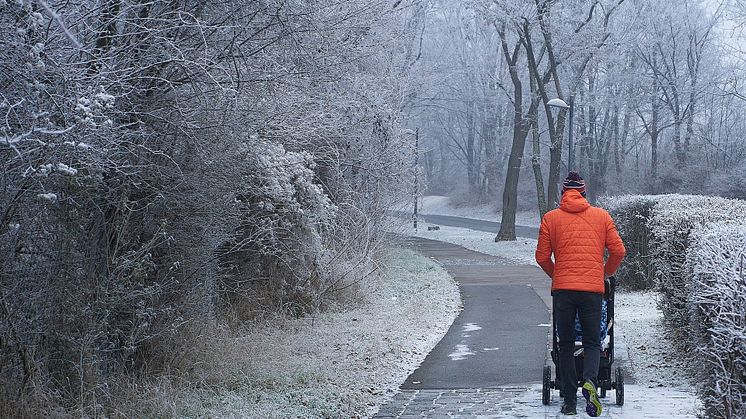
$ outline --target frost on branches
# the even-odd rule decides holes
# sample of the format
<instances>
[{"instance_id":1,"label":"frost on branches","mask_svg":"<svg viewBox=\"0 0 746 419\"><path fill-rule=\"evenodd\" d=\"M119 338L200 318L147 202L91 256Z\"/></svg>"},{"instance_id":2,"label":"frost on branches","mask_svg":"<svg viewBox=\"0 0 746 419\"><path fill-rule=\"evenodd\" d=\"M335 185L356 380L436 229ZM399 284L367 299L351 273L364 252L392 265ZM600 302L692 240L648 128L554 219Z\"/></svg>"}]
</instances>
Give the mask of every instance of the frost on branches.
<instances>
[{"instance_id":1,"label":"frost on branches","mask_svg":"<svg viewBox=\"0 0 746 419\"><path fill-rule=\"evenodd\" d=\"M746 201L704 196L672 195L606 197L604 203L613 214L625 242L632 250L626 271L643 272L650 276L646 280L655 285L661 295L660 305L664 315L664 323L682 355L691 359L692 372L700 376L700 390L708 418L743 418L746 413L746 270ZM634 269L640 265L654 268L644 271Z\"/></svg>"},{"instance_id":2,"label":"frost on branches","mask_svg":"<svg viewBox=\"0 0 746 419\"><path fill-rule=\"evenodd\" d=\"M228 249L223 257L223 266L230 266L231 277L240 279L236 282L225 278L222 284L235 309L239 309L238 301L246 298L265 307L284 307L298 314L310 312L318 309L321 303L318 299L321 288L329 279L320 268L320 260L326 252L322 237L323 232L334 219L337 209L316 181L316 175L313 170L316 165L311 153L287 151L281 144L252 137L249 143L242 145L241 154L246 166L241 193L236 196L242 215L235 239L222 247ZM256 278L255 286L247 288L239 286L242 277Z\"/></svg>"},{"instance_id":3,"label":"frost on branches","mask_svg":"<svg viewBox=\"0 0 746 419\"><path fill-rule=\"evenodd\" d=\"M706 409L706 418L744 418L746 414L746 225L726 222L705 224L692 232L686 265L688 287L690 294L690 309L693 347L699 361L701 383L700 390Z\"/></svg>"},{"instance_id":4,"label":"frost on branches","mask_svg":"<svg viewBox=\"0 0 746 419\"><path fill-rule=\"evenodd\" d=\"M684 339L687 331L688 319L687 309L688 295L686 289L684 269L689 243L689 235L693 229L706 223L721 221L738 221L746 217L746 202L716 197L677 195L663 195L658 200L652 211L652 215L648 224L651 232L651 256L655 269L656 280L662 295L661 306L665 321L670 325L672 330L680 330Z\"/></svg>"},{"instance_id":5,"label":"frost on branches","mask_svg":"<svg viewBox=\"0 0 746 419\"><path fill-rule=\"evenodd\" d=\"M42 416L51 412L74 416L97 416L103 410L117 411L129 377L178 369L185 362L182 356L220 326L266 313L302 314L319 310L375 268L375 251L382 241L376 222L402 189L411 160L410 138L400 134L399 106L407 74L406 52L416 33L405 24L413 10L356 0L329 7L325 1L207 2L47 1L0 1L0 223L0 416Z\"/></svg>"},{"instance_id":6,"label":"frost on branches","mask_svg":"<svg viewBox=\"0 0 746 419\"><path fill-rule=\"evenodd\" d=\"M685 345L689 342L685 338L687 333L688 315L687 307L688 297L685 284L684 267L689 246L689 236L692 229L709 222L726 221L737 222L746 218L746 202L717 197L671 194L673 195L606 197L604 203L614 215L625 243L630 243L632 250L629 265L625 262L622 272L633 270L647 275L644 281L650 284L654 284L661 293L660 306L664 314L664 320L669 326L669 330L682 339L676 340ZM635 268L642 265L644 269Z\"/></svg>"},{"instance_id":7,"label":"frost on branches","mask_svg":"<svg viewBox=\"0 0 746 419\"><path fill-rule=\"evenodd\" d=\"M648 222L650 218L652 208L656 201L656 196L650 196L625 195L626 196L601 197L599 204L610 212L625 245L627 252L624 262L620 267L615 275L620 285L629 289L648 289L654 287L654 268L650 258Z\"/></svg>"}]
</instances>

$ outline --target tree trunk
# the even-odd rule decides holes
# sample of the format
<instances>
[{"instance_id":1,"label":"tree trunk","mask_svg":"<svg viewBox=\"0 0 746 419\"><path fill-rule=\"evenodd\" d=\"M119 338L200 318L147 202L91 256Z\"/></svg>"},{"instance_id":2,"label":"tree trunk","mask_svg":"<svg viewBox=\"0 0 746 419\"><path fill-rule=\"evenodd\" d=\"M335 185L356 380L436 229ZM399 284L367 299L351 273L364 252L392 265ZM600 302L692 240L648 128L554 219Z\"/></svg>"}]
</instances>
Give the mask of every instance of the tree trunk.
<instances>
[{"instance_id":1,"label":"tree trunk","mask_svg":"<svg viewBox=\"0 0 746 419\"><path fill-rule=\"evenodd\" d=\"M475 128L474 107L472 101L466 101L466 119L467 127L466 150L467 176L468 184L470 193L473 196L477 186L477 173L475 165L475 154L474 150L475 134Z\"/></svg>"},{"instance_id":2,"label":"tree trunk","mask_svg":"<svg viewBox=\"0 0 746 419\"><path fill-rule=\"evenodd\" d=\"M486 186L485 191L488 198L497 196L497 186L499 183L499 164L497 154L496 134L497 126L497 116L493 107L487 106L483 124L482 125L482 137L484 140L485 162L485 178Z\"/></svg>"},{"instance_id":3,"label":"tree trunk","mask_svg":"<svg viewBox=\"0 0 746 419\"><path fill-rule=\"evenodd\" d=\"M516 240L515 227L515 218L517 207L517 190L525 143L529 130L530 125L519 113L514 119L514 129L513 142L507 170L506 180L503 195L502 216L500 229L494 241L512 241Z\"/></svg>"},{"instance_id":4,"label":"tree trunk","mask_svg":"<svg viewBox=\"0 0 746 419\"><path fill-rule=\"evenodd\" d=\"M615 168L617 173L621 173L620 158L620 145L619 114L619 109L618 105L614 107L614 114L612 123L613 125L613 152Z\"/></svg>"},{"instance_id":5,"label":"tree trunk","mask_svg":"<svg viewBox=\"0 0 746 419\"><path fill-rule=\"evenodd\" d=\"M559 193L558 186L560 177L563 137L566 123L567 109L559 109L556 122L551 108L548 104L549 98L544 85L549 82L552 76L555 80L555 88L559 97L563 99L562 91L560 86L556 69L557 64L554 58L551 38L547 32L548 28L542 22L542 28L545 33L545 43L549 57L549 68L545 77L541 77L535 55L530 33L530 29L528 21L524 19L523 28L527 53L527 58L531 79L535 84L536 89L532 90L539 93L544 106L550 139L550 157L549 180L547 188L547 200L553 209L559 205ZM544 8L540 8L540 18L548 12L545 2Z\"/></svg>"},{"instance_id":6,"label":"tree trunk","mask_svg":"<svg viewBox=\"0 0 746 419\"><path fill-rule=\"evenodd\" d=\"M539 212L539 219L542 220L544 215L547 213L547 204L544 187L543 175L541 167L540 135L538 129L538 117L532 121L531 127L532 135L532 165L534 176L537 195L537 200ZM530 78L531 90L535 98L537 95L537 82L533 72Z\"/></svg>"},{"instance_id":7,"label":"tree trunk","mask_svg":"<svg viewBox=\"0 0 746 419\"><path fill-rule=\"evenodd\" d=\"M539 219L541 220L548 211L546 198L544 192L544 185L543 176L541 168L540 137L538 130L538 121L532 124L532 131L533 139L532 143L533 147L532 158L532 166L534 174L537 196L539 212Z\"/></svg>"},{"instance_id":8,"label":"tree trunk","mask_svg":"<svg viewBox=\"0 0 746 419\"><path fill-rule=\"evenodd\" d=\"M515 215L517 207L517 190L525 142L529 130L530 124L523 115L523 86L516 66L520 50L522 39L518 41L512 55L508 48L505 26L497 29L501 39L501 45L507 62L514 91L513 102L513 138L506 176L506 180L503 193L501 227L494 241L512 241L516 240L515 229ZM538 99L534 98L531 104L532 109L538 107Z\"/></svg>"},{"instance_id":9,"label":"tree trunk","mask_svg":"<svg viewBox=\"0 0 746 419\"><path fill-rule=\"evenodd\" d=\"M631 121L631 115L630 106L628 102L625 106L625 112L623 121L622 125L622 129L620 145L621 148L620 159L619 158L620 165L617 169L617 173L621 174L625 166L626 162L626 156L628 152L627 145L627 139L629 134L629 130Z\"/></svg>"},{"instance_id":10,"label":"tree trunk","mask_svg":"<svg viewBox=\"0 0 746 419\"><path fill-rule=\"evenodd\" d=\"M690 150L690 146L691 140L694 135L694 119L696 103L697 76L697 72L691 72L691 82L690 89L688 110L686 128L686 133L684 145L684 151L687 156Z\"/></svg>"}]
</instances>

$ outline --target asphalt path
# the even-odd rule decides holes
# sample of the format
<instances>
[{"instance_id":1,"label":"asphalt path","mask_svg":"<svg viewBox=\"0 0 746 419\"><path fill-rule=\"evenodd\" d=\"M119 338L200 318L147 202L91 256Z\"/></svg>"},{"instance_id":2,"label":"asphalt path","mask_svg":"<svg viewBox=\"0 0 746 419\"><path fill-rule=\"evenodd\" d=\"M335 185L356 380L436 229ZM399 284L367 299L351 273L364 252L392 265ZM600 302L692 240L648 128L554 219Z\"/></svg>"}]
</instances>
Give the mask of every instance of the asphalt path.
<instances>
[{"instance_id":1,"label":"asphalt path","mask_svg":"<svg viewBox=\"0 0 746 419\"><path fill-rule=\"evenodd\" d=\"M409 246L441 263L460 284L464 307L445 336L428 355L423 363L402 385L402 389L452 389L485 388L540 382L546 357L550 318L550 281L539 268L527 265L518 265L508 260L479 253L452 244L419 238L402 239Z\"/></svg>"},{"instance_id":2,"label":"asphalt path","mask_svg":"<svg viewBox=\"0 0 746 419\"><path fill-rule=\"evenodd\" d=\"M497 222L468 218L455 216L426 214L418 214L418 221L431 224L464 228L475 230L495 233L499 232L501 223ZM538 238L539 228L516 225L516 233L517 237ZM390 211L389 214L397 217L412 220L412 213L400 211Z\"/></svg>"}]
</instances>

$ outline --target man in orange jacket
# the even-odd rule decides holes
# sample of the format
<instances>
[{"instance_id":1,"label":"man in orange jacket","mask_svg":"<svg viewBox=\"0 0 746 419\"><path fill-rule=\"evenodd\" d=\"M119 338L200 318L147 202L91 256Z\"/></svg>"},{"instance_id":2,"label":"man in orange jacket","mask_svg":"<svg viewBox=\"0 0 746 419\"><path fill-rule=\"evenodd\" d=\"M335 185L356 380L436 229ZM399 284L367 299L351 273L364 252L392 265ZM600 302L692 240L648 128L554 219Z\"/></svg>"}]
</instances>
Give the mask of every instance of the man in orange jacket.
<instances>
[{"instance_id":1,"label":"man in orange jacket","mask_svg":"<svg viewBox=\"0 0 746 419\"><path fill-rule=\"evenodd\" d=\"M552 279L553 308L559 341L559 362L560 378L564 400L561 412L570 415L576 415L578 381L574 362L575 319L577 314L581 324L584 350L583 380L582 393L586 400L586 410L590 417L600 416L602 408L597 396L597 379L600 360L600 333L601 309L605 278L612 275L620 265L625 255L626 251L612 218L605 210L590 205L585 197L586 190L583 178L577 172L570 172L564 182L560 208L548 212L542 219L535 257L539 265ZM609 252L608 260L604 264L604 255L607 248Z\"/></svg>"}]
</instances>

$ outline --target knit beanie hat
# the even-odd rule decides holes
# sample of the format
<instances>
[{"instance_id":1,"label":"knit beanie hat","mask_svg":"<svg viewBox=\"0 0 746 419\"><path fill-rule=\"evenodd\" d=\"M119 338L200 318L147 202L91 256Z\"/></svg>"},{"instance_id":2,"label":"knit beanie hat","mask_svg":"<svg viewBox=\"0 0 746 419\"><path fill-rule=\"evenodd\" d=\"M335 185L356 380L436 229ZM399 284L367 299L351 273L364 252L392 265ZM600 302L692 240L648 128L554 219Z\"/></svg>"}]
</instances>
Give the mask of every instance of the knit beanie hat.
<instances>
[{"instance_id":1,"label":"knit beanie hat","mask_svg":"<svg viewBox=\"0 0 746 419\"><path fill-rule=\"evenodd\" d=\"M563 183L563 193L569 190L576 190L581 193L581 195L585 197L586 191L585 183L583 179L577 172L571 171L566 178Z\"/></svg>"}]
</instances>

